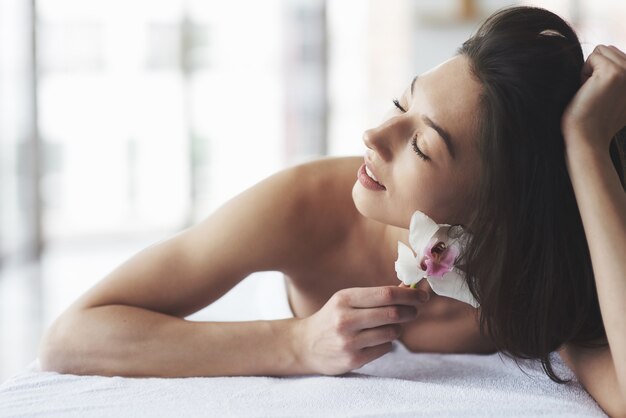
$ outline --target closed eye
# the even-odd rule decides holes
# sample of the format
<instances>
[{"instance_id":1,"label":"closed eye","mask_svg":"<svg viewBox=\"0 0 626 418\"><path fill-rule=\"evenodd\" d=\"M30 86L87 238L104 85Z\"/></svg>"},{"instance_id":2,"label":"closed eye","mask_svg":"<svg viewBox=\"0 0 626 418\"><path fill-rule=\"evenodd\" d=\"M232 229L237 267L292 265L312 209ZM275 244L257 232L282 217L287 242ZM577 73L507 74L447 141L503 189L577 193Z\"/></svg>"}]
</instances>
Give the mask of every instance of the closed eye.
<instances>
[{"instance_id":1,"label":"closed eye","mask_svg":"<svg viewBox=\"0 0 626 418\"><path fill-rule=\"evenodd\" d=\"M430 157L429 157L422 152L417 145L417 139L418 133L416 133L413 137L411 143L413 150L417 153L420 158L426 161L430 161Z\"/></svg>"},{"instance_id":2,"label":"closed eye","mask_svg":"<svg viewBox=\"0 0 626 418\"><path fill-rule=\"evenodd\" d=\"M426 161L430 161L430 157L429 157L422 152L417 145L417 132L413 137L411 143L412 146L416 154L422 159ZM403 112L407 112L406 111L399 102L399 100L395 98L392 101L396 108Z\"/></svg>"}]
</instances>

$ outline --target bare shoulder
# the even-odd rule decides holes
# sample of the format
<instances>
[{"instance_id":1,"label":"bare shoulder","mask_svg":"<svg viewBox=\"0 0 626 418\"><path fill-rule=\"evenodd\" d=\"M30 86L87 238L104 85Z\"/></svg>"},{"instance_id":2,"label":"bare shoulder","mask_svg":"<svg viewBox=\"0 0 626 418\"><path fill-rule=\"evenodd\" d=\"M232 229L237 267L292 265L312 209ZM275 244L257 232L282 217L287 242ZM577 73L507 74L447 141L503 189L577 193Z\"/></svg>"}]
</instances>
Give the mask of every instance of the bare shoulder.
<instances>
[{"instance_id":1,"label":"bare shoulder","mask_svg":"<svg viewBox=\"0 0 626 418\"><path fill-rule=\"evenodd\" d=\"M363 162L363 157L326 157L307 162L296 166L298 173L296 174L306 185L306 189L302 190L313 207L328 207L334 203L346 206L353 210L354 205L352 199L351 191L357 179L357 170Z\"/></svg>"},{"instance_id":2,"label":"bare shoulder","mask_svg":"<svg viewBox=\"0 0 626 418\"><path fill-rule=\"evenodd\" d=\"M212 303L250 274L259 271L285 271L289 266L314 265L320 257L320 251L328 247L350 217L345 209L351 198L349 183L354 181L356 171L350 175L355 159L349 158L325 158L288 167L267 177L225 202L203 220L195 225L142 250L117 267L84 294L67 309L69 315L76 311L106 305L119 304L139 307L179 317L185 317Z\"/></svg>"},{"instance_id":3,"label":"bare shoulder","mask_svg":"<svg viewBox=\"0 0 626 418\"><path fill-rule=\"evenodd\" d=\"M298 170L298 175L307 180L307 186L311 188L307 193L316 192L320 192L326 195L333 194L335 198L345 198L351 201L351 194L345 195L345 190L351 190L357 179L357 170L363 162L363 157L352 156L346 157L328 157L320 158L299 164L293 168Z\"/></svg>"},{"instance_id":4,"label":"bare shoulder","mask_svg":"<svg viewBox=\"0 0 626 418\"><path fill-rule=\"evenodd\" d=\"M294 264L301 265L308 262L315 262L315 254L331 245L332 237L346 227L346 215L352 202L350 190L356 178L356 171L349 173L360 158L348 157L325 157L287 167L260 181L225 203L203 221L181 235L189 252L197 252L198 258L215 247L214 252L222 253L223 259L232 260L236 258L240 277L258 271L276 270L284 271ZM243 251L245 256L235 257Z\"/></svg>"},{"instance_id":5,"label":"bare shoulder","mask_svg":"<svg viewBox=\"0 0 626 418\"><path fill-rule=\"evenodd\" d=\"M363 161L363 157L326 157L300 164L295 167L292 183L298 187L297 193L301 211L298 215L299 223L297 227L299 235L304 239L300 241L307 246L301 250L309 253L308 257L291 260L301 267L310 259L311 254L320 254L334 247L348 236L354 225L355 220L360 216L355 207L352 198L352 188L357 179L357 170Z\"/></svg>"}]
</instances>

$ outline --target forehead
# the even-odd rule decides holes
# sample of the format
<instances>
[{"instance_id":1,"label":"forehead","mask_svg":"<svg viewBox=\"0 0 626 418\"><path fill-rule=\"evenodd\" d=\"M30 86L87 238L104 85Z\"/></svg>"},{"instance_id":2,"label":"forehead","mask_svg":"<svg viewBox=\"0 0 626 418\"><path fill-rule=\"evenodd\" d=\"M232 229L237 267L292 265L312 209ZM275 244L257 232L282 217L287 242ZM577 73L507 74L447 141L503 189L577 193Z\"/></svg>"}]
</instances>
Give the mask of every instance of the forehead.
<instances>
[{"instance_id":1,"label":"forehead","mask_svg":"<svg viewBox=\"0 0 626 418\"><path fill-rule=\"evenodd\" d=\"M480 84L473 76L470 67L468 57L458 55L420 75L414 87L414 100L420 113L428 116L449 132L452 138L456 140L455 144L462 152L468 149L469 143L475 143L477 131L476 119L478 115L479 100L482 89Z\"/></svg>"}]
</instances>

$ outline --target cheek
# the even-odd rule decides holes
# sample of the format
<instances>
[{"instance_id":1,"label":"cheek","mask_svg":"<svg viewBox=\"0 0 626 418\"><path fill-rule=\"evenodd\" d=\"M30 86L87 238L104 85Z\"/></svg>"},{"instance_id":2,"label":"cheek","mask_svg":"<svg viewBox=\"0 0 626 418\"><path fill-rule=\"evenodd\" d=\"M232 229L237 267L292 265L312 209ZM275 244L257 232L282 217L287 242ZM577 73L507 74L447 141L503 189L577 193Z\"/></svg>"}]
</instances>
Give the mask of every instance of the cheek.
<instances>
[{"instance_id":1,"label":"cheek","mask_svg":"<svg viewBox=\"0 0 626 418\"><path fill-rule=\"evenodd\" d=\"M440 200L441 191L446 188L441 183L441 179L435 172L420 161L416 161L418 157L416 155L415 158L404 163L398 167L398 174L395 181L396 187L396 194L393 200L405 215L411 216L415 210L420 210L426 212L432 210Z\"/></svg>"},{"instance_id":2,"label":"cheek","mask_svg":"<svg viewBox=\"0 0 626 418\"><path fill-rule=\"evenodd\" d=\"M466 216L471 209L471 191L475 181L472 174L468 173L461 176L448 176L445 186L435 192L437 203L436 213L438 218L434 218L440 223L454 224L459 223L463 224L467 222Z\"/></svg>"},{"instance_id":3,"label":"cheek","mask_svg":"<svg viewBox=\"0 0 626 418\"><path fill-rule=\"evenodd\" d=\"M397 195L394 202L405 217L410 217L416 209L422 211L440 223L447 223L454 215L463 197L459 184L447 173L435 170L430 167L420 166L421 161L412 167L407 167L401 178L408 180L397 182Z\"/></svg>"}]
</instances>

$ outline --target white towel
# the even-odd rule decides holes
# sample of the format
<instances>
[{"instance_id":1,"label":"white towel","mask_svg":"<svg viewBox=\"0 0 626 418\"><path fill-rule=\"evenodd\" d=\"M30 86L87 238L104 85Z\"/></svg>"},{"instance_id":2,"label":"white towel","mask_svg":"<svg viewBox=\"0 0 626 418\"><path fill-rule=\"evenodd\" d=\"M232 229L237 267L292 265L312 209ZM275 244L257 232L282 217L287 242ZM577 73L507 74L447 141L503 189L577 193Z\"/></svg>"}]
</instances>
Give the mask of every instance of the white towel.
<instances>
[{"instance_id":1,"label":"white towel","mask_svg":"<svg viewBox=\"0 0 626 418\"><path fill-rule=\"evenodd\" d=\"M134 378L66 375L40 371L38 360L33 361L26 370L12 377L0 385L0 417L220 417L237 416L254 417L303 416L336 417L384 417L447 416L470 417L587 416L591 417L606 416L577 381L564 385L558 385L547 378L537 362L524 361L526 375L505 355L458 355L410 352L400 341L394 341L393 351L360 368L340 376L324 376L258 377ZM270 273L258 274L239 287L240 297L234 292L220 303L236 308L245 305L257 308L262 319L277 319L294 317L288 303L283 276ZM556 372L560 377L569 378L574 375L556 353L552 353ZM212 313L208 311L194 316L198 320L211 320L210 315L227 317L230 313ZM250 304L250 294L256 294L256 304Z\"/></svg>"},{"instance_id":2,"label":"white towel","mask_svg":"<svg viewBox=\"0 0 626 418\"><path fill-rule=\"evenodd\" d=\"M34 361L24 372L14 376L0 386L0 417L225 417L229 416L268 417L318 416L323 417L389 417L442 416L473 417L584 416L593 417L606 416L594 401L576 381L566 385L557 385L545 376L536 362L525 361L525 375L509 358L497 354L487 355L412 353L396 340L391 352L353 372L338 376L249 377L177 378L132 378L66 375L38 371L38 362ZM574 376L557 354L552 354L557 372L562 378Z\"/></svg>"}]
</instances>

